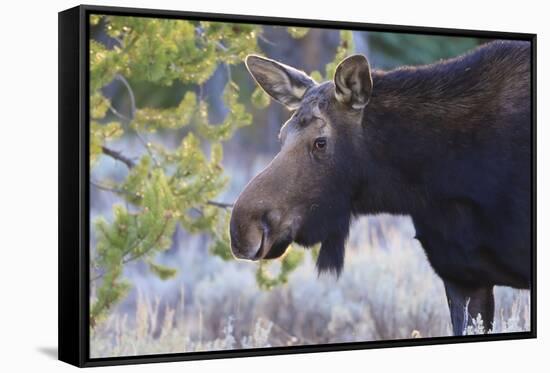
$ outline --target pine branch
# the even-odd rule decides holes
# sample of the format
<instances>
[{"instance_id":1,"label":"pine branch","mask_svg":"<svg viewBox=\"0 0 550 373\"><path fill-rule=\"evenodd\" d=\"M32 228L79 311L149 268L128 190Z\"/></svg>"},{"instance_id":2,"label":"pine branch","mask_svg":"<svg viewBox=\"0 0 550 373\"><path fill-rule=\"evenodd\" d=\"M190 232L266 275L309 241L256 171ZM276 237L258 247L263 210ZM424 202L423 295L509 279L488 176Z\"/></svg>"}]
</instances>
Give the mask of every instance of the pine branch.
<instances>
[{"instance_id":1,"label":"pine branch","mask_svg":"<svg viewBox=\"0 0 550 373\"><path fill-rule=\"evenodd\" d=\"M168 226L169 219L165 219L165 221L161 231L157 235L154 240L153 243L150 248L148 248L145 252L137 253L125 259L123 257L122 263L123 265L141 258L145 256L156 247L156 246L160 241L165 233L166 229ZM138 243L134 245L135 249L145 237L142 238L142 239L138 241ZM133 252L133 248L132 250L129 250L129 252Z\"/></svg>"},{"instance_id":2,"label":"pine branch","mask_svg":"<svg viewBox=\"0 0 550 373\"><path fill-rule=\"evenodd\" d=\"M90 179L90 184L98 189L105 191L110 192L117 194L123 194L132 195L128 191L113 187L104 185L91 180ZM221 202L212 200L207 200L206 204L217 207L225 209L229 209L233 208L234 204L230 203ZM194 210L199 212L202 213L200 210L194 208ZM131 195L134 197L136 196Z\"/></svg>"}]
</instances>

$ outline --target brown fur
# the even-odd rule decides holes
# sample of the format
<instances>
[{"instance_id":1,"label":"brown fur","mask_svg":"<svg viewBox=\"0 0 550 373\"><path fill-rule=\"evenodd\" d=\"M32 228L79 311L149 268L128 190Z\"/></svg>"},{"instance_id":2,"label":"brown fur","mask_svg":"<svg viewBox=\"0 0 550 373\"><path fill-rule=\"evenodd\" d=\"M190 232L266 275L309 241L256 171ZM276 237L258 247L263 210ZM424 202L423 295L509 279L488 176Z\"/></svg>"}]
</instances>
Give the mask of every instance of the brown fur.
<instances>
[{"instance_id":1,"label":"brown fur","mask_svg":"<svg viewBox=\"0 0 550 373\"><path fill-rule=\"evenodd\" d=\"M282 150L266 168L248 184L237 200L231 218L231 246L236 256L252 260L279 257L293 240L305 246L322 243L317 265L320 271L340 272L344 263L344 250L351 219L354 215L384 213L411 215L416 231L416 237L421 243L433 268L445 282L455 334L461 334L470 317L464 320L463 305L471 301L471 311L481 312L489 326L493 316L492 286L503 285L524 288L530 286L531 211L530 46L528 42L497 41L483 46L463 56L423 67L405 67L388 72L372 71L364 56L351 56L337 67L335 81L316 84L303 73L274 61L252 56L248 67L264 90L274 98L297 111L281 130Z\"/></svg>"}]
</instances>

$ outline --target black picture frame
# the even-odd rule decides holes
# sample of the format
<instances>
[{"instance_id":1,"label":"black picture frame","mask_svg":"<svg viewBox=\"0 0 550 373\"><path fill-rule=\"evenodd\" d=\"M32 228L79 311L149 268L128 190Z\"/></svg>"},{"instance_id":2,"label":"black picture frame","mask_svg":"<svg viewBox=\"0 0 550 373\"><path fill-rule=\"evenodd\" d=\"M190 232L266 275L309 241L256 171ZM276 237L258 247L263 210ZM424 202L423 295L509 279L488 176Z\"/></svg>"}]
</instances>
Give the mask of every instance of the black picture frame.
<instances>
[{"instance_id":1,"label":"black picture frame","mask_svg":"<svg viewBox=\"0 0 550 373\"><path fill-rule=\"evenodd\" d=\"M205 13L164 10L82 5L60 12L58 20L59 74L59 181L59 244L58 248L59 274L59 328L58 332L59 350L59 360L81 367L225 358L379 348L457 343L536 338L537 327L536 306L536 102L536 34L374 24L363 23ZM532 155L531 167L532 183L531 205L532 217L532 249L531 332L409 339L300 346L185 353L157 354L125 357L89 358L89 215L89 116L88 112L89 102L88 86L89 82L89 29L88 18L90 14L117 15L245 23L376 31L389 31L397 33L420 33L429 35L462 36L529 41L532 46L531 67L532 107L531 133Z\"/></svg>"}]
</instances>

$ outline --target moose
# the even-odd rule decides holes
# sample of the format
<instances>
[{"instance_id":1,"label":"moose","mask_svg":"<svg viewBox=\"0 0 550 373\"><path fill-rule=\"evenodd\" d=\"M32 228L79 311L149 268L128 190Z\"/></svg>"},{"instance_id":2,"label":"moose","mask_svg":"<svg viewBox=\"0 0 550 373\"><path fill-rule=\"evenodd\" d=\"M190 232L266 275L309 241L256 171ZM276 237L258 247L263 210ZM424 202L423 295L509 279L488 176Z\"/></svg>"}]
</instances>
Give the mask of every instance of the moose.
<instances>
[{"instance_id":1,"label":"moose","mask_svg":"<svg viewBox=\"0 0 550 373\"><path fill-rule=\"evenodd\" d=\"M272 98L294 112L279 132L281 149L268 166L247 184L234 205L230 222L231 249L236 258L254 260L279 258L293 241L306 248L321 243L316 265L319 273L327 271L339 275L343 268L345 246L352 218L360 215L385 213L410 216L420 243L433 269L443 281L448 302L453 333L461 336L480 314L487 329L492 327L494 316L494 285L522 288L531 287L531 122L530 43L521 41L492 41L458 57L423 66L402 67L389 71L372 70L365 55L352 55L339 62L332 81L318 83L302 71L273 60L255 55L247 56L245 62L248 70L259 86Z\"/></svg>"}]
</instances>

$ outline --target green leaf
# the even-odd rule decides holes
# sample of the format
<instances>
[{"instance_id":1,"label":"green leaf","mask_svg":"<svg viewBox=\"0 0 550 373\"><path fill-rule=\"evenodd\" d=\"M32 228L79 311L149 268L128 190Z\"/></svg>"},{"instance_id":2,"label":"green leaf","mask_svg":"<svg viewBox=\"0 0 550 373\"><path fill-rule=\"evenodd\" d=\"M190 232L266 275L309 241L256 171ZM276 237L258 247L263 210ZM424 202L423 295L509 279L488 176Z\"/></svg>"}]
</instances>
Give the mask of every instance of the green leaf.
<instances>
[{"instance_id":1,"label":"green leaf","mask_svg":"<svg viewBox=\"0 0 550 373\"><path fill-rule=\"evenodd\" d=\"M99 23L103 17L104 16L96 15L90 15L90 25L94 25L94 26L99 24Z\"/></svg>"},{"instance_id":2,"label":"green leaf","mask_svg":"<svg viewBox=\"0 0 550 373\"><path fill-rule=\"evenodd\" d=\"M303 250L295 250L291 245L286 251L281 260L281 268L278 274L275 276L270 275L265 267L265 262L261 260L256 273L256 280L260 289L265 290L270 290L273 288L287 283L289 275L303 262L304 254Z\"/></svg>"},{"instance_id":3,"label":"green leaf","mask_svg":"<svg viewBox=\"0 0 550 373\"><path fill-rule=\"evenodd\" d=\"M101 119L105 117L106 113L110 106L110 101L98 91L96 91L91 95L90 102L90 117L93 119Z\"/></svg>"},{"instance_id":4,"label":"green leaf","mask_svg":"<svg viewBox=\"0 0 550 373\"><path fill-rule=\"evenodd\" d=\"M247 112L245 106L238 102L239 94L239 87L231 81L226 84L223 95L224 102L229 111L222 123L218 124L210 124L208 118L208 106L206 102L200 101L197 120L199 133L205 138L212 141L223 141L229 139L237 129L252 124L252 115Z\"/></svg>"},{"instance_id":5,"label":"green leaf","mask_svg":"<svg viewBox=\"0 0 550 373\"><path fill-rule=\"evenodd\" d=\"M97 160L102 153L102 146L109 141L119 138L123 135L123 130L119 122L110 122L105 124L101 124L93 120L90 125L90 162L92 167L94 166Z\"/></svg>"},{"instance_id":6,"label":"green leaf","mask_svg":"<svg viewBox=\"0 0 550 373\"><path fill-rule=\"evenodd\" d=\"M177 274L177 270L151 261L148 261L147 263L150 271L156 275L161 279L163 280L167 280L176 276Z\"/></svg>"},{"instance_id":7,"label":"green leaf","mask_svg":"<svg viewBox=\"0 0 550 373\"><path fill-rule=\"evenodd\" d=\"M317 82L322 82L324 80L322 75L319 71L315 70L316 71L311 72L310 77L316 81Z\"/></svg>"},{"instance_id":8,"label":"green leaf","mask_svg":"<svg viewBox=\"0 0 550 373\"><path fill-rule=\"evenodd\" d=\"M132 122L132 128L138 131L144 130L150 132L155 132L161 129L178 129L188 125L196 112L197 106L197 101L195 93L192 91L188 91L183 98L177 107L164 109L148 108L142 108L137 110L134 120Z\"/></svg>"},{"instance_id":9,"label":"green leaf","mask_svg":"<svg viewBox=\"0 0 550 373\"><path fill-rule=\"evenodd\" d=\"M251 96L251 100L253 104L256 108L262 109L267 107L270 103L270 99L268 95L258 86L257 86L253 92Z\"/></svg>"},{"instance_id":10,"label":"green leaf","mask_svg":"<svg viewBox=\"0 0 550 373\"><path fill-rule=\"evenodd\" d=\"M294 38L302 38L308 33L310 29L309 28L297 27L287 27L287 30L290 35Z\"/></svg>"},{"instance_id":11,"label":"green leaf","mask_svg":"<svg viewBox=\"0 0 550 373\"><path fill-rule=\"evenodd\" d=\"M346 57L352 54L354 50L353 35L352 31L346 30L340 30L340 42L335 55L333 62L326 65L326 72L325 77L327 81L333 79L336 69L339 63Z\"/></svg>"}]
</instances>

